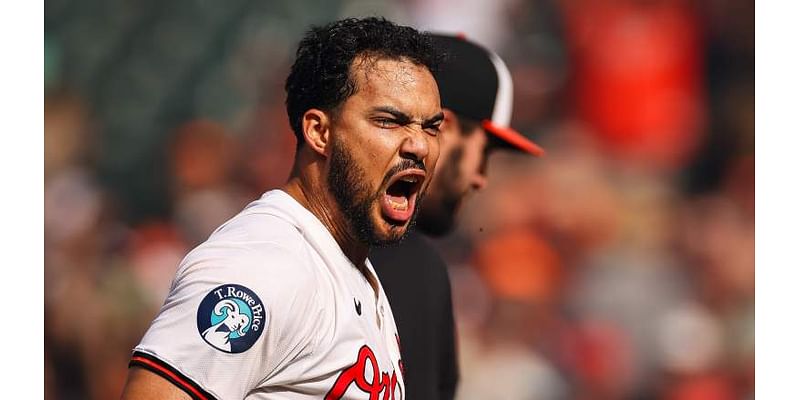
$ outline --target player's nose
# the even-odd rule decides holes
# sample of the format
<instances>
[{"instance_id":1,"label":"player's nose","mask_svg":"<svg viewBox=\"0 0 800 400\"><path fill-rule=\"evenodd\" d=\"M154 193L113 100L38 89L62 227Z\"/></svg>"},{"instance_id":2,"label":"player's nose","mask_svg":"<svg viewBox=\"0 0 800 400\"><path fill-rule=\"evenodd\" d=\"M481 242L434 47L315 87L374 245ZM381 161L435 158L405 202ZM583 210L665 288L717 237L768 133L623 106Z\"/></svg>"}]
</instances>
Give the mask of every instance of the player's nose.
<instances>
[{"instance_id":1,"label":"player's nose","mask_svg":"<svg viewBox=\"0 0 800 400\"><path fill-rule=\"evenodd\" d=\"M411 129L405 137L401 145L400 151L401 157L419 160L424 160L430 152L430 145L426 137L427 135L420 129Z\"/></svg>"},{"instance_id":2,"label":"player's nose","mask_svg":"<svg viewBox=\"0 0 800 400\"><path fill-rule=\"evenodd\" d=\"M485 188L488 184L488 179L486 175L481 172L477 172L479 173L474 174L470 182L471 186L474 190L481 190Z\"/></svg>"}]
</instances>

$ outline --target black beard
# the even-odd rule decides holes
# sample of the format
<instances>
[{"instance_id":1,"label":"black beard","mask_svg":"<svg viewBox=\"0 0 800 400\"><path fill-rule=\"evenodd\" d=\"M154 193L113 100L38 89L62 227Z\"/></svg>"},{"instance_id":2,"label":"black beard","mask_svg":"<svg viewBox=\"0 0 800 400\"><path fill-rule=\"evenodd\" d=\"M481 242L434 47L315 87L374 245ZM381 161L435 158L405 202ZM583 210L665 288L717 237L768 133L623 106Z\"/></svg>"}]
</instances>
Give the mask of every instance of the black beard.
<instances>
[{"instance_id":1,"label":"black beard","mask_svg":"<svg viewBox=\"0 0 800 400\"><path fill-rule=\"evenodd\" d=\"M370 218L369 213L371 204L378 202L383 194L382 189L372 194L367 183L366 174L357 164L338 141L333 140L330 167L327 179L328 185L344 217L349 223L351 232L355 235L357 240L371 247L381 247L400 242L413 227L424 196L424 190L418 193L414 211L407 227L404 230L402 225L392 225L389 237L380 237L375 223ZM404 159L387 172L379 188L384 188L392 176L405 169L416 168L426 170L424 164L417 160Z\"/></svg>"}]
</instances>

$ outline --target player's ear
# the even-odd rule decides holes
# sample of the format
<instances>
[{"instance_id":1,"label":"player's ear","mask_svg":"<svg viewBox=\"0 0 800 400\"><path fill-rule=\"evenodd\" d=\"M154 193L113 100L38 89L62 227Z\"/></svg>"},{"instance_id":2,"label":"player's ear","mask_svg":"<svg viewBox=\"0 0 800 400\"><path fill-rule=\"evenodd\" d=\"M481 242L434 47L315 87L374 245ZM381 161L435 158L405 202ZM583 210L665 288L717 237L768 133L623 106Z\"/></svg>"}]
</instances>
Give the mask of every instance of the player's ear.
<instances>
[{"instance_id":1,"label":"player's ear","mask_svg":"<svg viewBox=\"0 0 800 400\"><path fill-rule=\"evenodd\" d=\"M305 140L309 148L323 157L327 156L329 147L331 120L329 114L321 110L312 108L305 112L302 119L302 127Z\"/></svg>"}]
</instances>

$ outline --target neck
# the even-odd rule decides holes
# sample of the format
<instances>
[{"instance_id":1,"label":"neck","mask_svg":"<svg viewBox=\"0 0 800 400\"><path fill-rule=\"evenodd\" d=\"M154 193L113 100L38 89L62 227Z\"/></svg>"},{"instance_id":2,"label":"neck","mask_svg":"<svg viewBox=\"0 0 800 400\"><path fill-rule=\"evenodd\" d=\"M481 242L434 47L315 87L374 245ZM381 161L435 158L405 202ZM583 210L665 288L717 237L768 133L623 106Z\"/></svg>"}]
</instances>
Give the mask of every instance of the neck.
<instances>
[{"instance_id":1,"label":"neck","mask_svg":"<svg viewBox=\"0 0 800 400\"><path fill-rule=\"evenodd\" d=\"M331 234L347 258L360 270L364 272L366 259L368 254L369 247L358 240L346 218L341 211L338 204L322 182L317 182L301 172L294 171L288 182L281 188L299 203L317 217Z\"/></svg>"}]
</instances>

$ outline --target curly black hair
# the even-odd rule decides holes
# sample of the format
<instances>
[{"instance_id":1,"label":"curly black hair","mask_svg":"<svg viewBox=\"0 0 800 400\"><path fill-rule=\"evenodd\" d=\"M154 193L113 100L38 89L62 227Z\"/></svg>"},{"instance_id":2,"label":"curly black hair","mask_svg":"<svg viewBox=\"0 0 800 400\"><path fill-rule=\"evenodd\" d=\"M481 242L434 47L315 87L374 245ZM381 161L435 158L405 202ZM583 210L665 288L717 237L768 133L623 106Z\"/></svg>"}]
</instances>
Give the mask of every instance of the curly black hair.
<instances>
[{"instance_id":1,"label":"curly black hair","mask_svg":"<svg viewBox=\"0 0 800 400\"><path fill-rule=\"evenodd\" d=\"M355 93L357 89L350 67L356 57L365 54L380 59L406 59L416 64L424 66L433 74L442 60L442 56L436 48L429 34L420 32L413 28L395 24L383 18L370 17L361 19L351 18L341 20L322 26L312 27L300 42L296 54L296 58L285 84L285 89L287 93L286 106L290 124L298 141L298 149L304 142L302 128L302 116L308 109L317 108L326 111L333 111L347 99Z\"/></svg>"}]
</instances>

